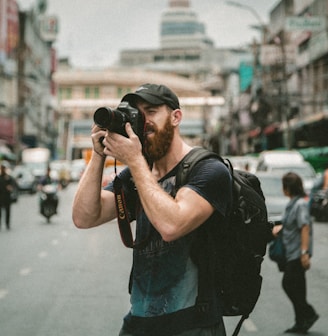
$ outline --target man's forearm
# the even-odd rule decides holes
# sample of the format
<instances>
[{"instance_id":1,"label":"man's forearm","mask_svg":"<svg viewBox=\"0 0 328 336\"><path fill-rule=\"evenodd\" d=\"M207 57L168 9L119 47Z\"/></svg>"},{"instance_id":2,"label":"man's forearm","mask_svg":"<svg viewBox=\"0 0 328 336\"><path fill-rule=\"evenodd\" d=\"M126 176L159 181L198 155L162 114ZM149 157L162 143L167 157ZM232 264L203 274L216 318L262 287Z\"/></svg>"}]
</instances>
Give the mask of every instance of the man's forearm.
<instances>
[{"instance_id":1,"label":"man's forearm","mask_svg":"<svg viewBox=\"0 0 328 336\"><path fill-rule=\"evenodd\" d=\"M101 185L104 163L106 159L93 151L91 159L88 164L86 169L82 176L78 186L77 192L76 192L73 204L73 221L77 227L84 228L94 226L97 220L100 216L101 208Z\"/></svg>"},{"instance_id":2,"label":"man's forearm","mask_svg":"<svg viewBox=\"0 0 328 336\"><path fill-rule=\"evenodd\" d=\"M301 231L301 250L304 251L308 251L309 249L309 241L310 229L309 225L303 225Z\"/></svg>"}]
</instances>

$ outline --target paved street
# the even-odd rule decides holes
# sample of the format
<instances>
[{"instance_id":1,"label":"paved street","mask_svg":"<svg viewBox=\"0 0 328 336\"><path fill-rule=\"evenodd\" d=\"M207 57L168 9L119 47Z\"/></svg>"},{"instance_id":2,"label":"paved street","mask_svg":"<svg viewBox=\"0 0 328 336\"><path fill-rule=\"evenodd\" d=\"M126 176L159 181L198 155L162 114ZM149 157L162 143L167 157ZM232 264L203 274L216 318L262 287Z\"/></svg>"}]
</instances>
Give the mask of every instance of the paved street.
<instances>
[{"instance_id":1,"label":"paved street","mask_svg":"<svg viewBox=\"0 0 328 336\"><path fill-rule=\"evenodd\" d=\"M88 230L78 230L73 226L71 218L71 205L76 186L72 184L66 189L60 192L59 214L52 218L52 223L47 224L45 219L38 214L38 195L22 195L17 203L12 206L12 230L8 232L2 224L0 235L0 335L7 336L117 336L120 328L122 318L129 308L129 299L127 291L131 252L121 244L116 224ZM281 288L281 274L277 270L276 265L266 258L263 265L264 283L260 299L250 319L245 322L240 335L258 335L262 336L283 335L283 330L293 325L293 315L291 306ZM317 336L328 335L328 293L327 289L328 277L327 259L328 253L328 223L315 223L315 254L312 267L308 274L309 301L314 305L321 317L308 335ZM228 336L237 322L237 318L225 318Z\"/></svg>"}]
</instances>

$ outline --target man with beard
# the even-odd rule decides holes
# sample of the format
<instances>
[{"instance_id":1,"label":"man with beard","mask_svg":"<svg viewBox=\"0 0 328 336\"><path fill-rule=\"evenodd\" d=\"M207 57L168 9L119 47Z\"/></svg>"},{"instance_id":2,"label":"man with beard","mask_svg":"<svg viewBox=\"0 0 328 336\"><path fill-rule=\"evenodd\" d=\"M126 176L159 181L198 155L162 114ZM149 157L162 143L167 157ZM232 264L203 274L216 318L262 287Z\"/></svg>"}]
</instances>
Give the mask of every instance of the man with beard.
<instances>
[{"instance_id":1,"label":"man with beard","mask_svg":"<svg viewBox=\"0 0 328 336\"><path fill-rule=\"evenodd\" d=\"M200 279L209 276L212 255L208 249L210 236L205 229L223 220L231 204L231 180L229 170L218 160L210 158L198 163L193 169L186 184L176 192L175 187L175 177L179 163L192 148L182 138L179 131L182 114L177 96L167 86L154 84L144 84L133 93L128 94L122 98L145 116L145 142L141 144L139 138L133 131L130 124L126 122L125 129L128 137L106 131L96 126L92 127L93 154L87 168L80 182L73 204L73 221L78 228L91 228L108 222L117 217L113 182L101 190L102 172L106 156L111 155L128 167L119 174L119 178L122 183L128 212L136 219L136 237L130 282L131 306L129 313L125 316L120 336L195 336L226 335L222 317L220 303L213 283L207 281L208 287L200 286Z\"/></svg>"}]
</instances>

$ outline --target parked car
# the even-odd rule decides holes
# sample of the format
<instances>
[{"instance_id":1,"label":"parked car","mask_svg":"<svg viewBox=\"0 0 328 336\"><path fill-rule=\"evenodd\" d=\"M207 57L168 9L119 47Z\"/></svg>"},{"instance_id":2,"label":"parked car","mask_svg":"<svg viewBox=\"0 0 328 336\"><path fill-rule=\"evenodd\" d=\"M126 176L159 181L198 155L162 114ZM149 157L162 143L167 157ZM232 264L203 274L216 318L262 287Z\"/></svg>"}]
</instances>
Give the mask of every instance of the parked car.
<instances>
[{"instance_id":1,"label":"parked car","mask_svg":"<svg viewBox=\"0 0 328 336\"><path fill-rule=\"evenodd\" d=\"M260 153L258 160L257 170L262 171L266 171L270 169L268 168L276 165L280 165L280 166L284 165L297 164L301 163L305 161L303 157L298 151L294 150L268 150Z\"/></svg>"},{"instance_id":2,"label":"parked car","mask_svg":"<svg viewBox=\"0 0 328 336\"><path fill-rule=\"evenodd\" d=\"M28 192L32 194L36 193L37 189L37 179L29 168L23 165L17 165L13 170L12 174L16 181L18 188L19 191Z\"/></svg>"},{"instance_id":3,"label":"parked car","mask_svg":"<svg viewBox=\"0 0 328 336\"><path fill-rule=\"evenodd\" d=\"M257 172L263 171L279 175L282 177L285 173L293 172L299 175L302 179L304 188L307 194L310 195L313 186L317 178L316 172L309 162L305 161L300 153L294 150L289 151L265 151L260 154L259 160L257 168Z\"/></svg>"},{"instance_id":4,"label":"parked car","mask_svg":"<svg viewBox=\"0 0 328 336\"><path fill-rule=\"evenodd\" d=\"M304 161L305 162L300 163L281 165L273 165L269 167L266 171L269 172L282 176L286 173L291 172L293 172L297 174L301 177L303 182L303 186L307 194L310 195L311 191L312 188L317 178L316 172L315 172L313 168L308 162Z\"/></svg>"},{"instance_id":5,"label":"parked car","mask_svg":"<svg viewBox=\"0 0 328 336\"><path fill-rule=\"evenodd\" d=\"M261 183L261 187L264 195L268 213L268 217L270 221L277 223L281 223L282 216L289 199L288 197L284 195L282 185L282 180L280 175L264 172L259 172L255 174L259 179Z\"/></svg>"},{"instance_id":6,"label":"parked car","mask_svg":"<svg viewBox=\"0 0 328 336\"><path fill-rule=\"evenodd\" d=\"M86 163L84 159L75 159L77 160L72 160L70 167L70 174L71 180L72 182L76 182L79 181L86 167Z\"/></svg>"},{"instance_id":7,"label":"parked car","mask_svg":"<svg viewBox=\"0 0 328 336\"><path fill-rule=\"evenodd\" d=\"M59 183L63 188L67 186L69 183L71 179L70 174L70 165L69 161L65 160L55 160L50 162L50 167L51 171L50 174L51 178Z\"/></svg>"}]
</instances>

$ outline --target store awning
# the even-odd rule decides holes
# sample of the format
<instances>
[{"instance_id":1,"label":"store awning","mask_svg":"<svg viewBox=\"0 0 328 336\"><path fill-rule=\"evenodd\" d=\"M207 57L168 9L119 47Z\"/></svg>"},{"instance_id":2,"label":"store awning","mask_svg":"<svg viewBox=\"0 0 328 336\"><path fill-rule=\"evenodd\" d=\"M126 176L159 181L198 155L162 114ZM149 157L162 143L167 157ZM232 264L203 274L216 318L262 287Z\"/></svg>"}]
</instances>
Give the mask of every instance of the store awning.
<instances>
[{"instance_id":1,"label":"store awning","mask_svg":"<svg viewBox=\"0 0 328 336\"><path fill-rule=\"evenodd\" d=\"M295 120L290 121L290 127L295 130L303 127L306 126L319 122L323 120L328 119L328 114L324 112L320 112L306 117L301 120Z\"/></svg>"}]
</instances>

